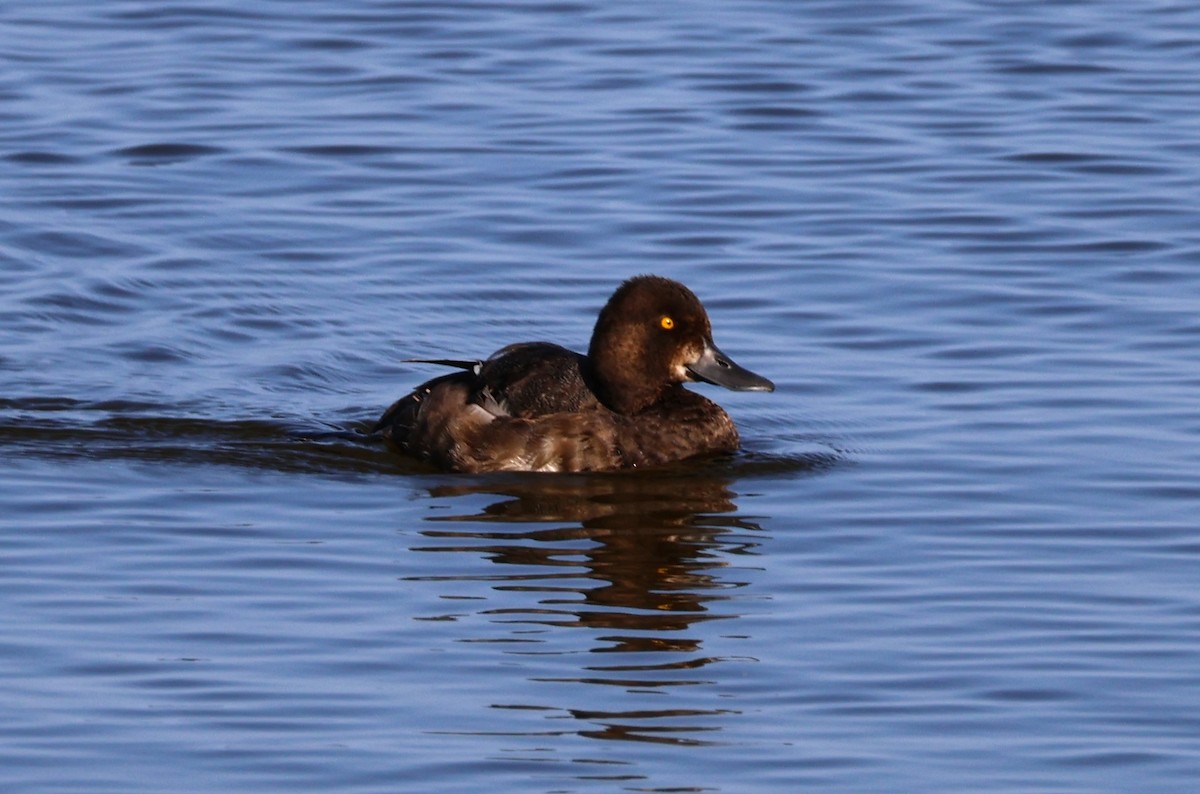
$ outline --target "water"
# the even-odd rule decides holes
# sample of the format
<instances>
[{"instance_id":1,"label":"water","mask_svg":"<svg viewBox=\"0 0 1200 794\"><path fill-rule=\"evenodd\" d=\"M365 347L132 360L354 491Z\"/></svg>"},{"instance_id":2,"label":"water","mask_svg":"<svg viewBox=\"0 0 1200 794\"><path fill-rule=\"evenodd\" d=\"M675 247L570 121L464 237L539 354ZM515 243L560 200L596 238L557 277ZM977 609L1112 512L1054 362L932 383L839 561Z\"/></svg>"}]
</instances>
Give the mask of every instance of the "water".
<instances>
[{"instance_id":1,"label":"water","mask_svg":"<svg viewBox=\"0 0 1200 794\"><path fill-rule=\"evenodd\" d=\"M0 11L0 635L0 767L5 791L694 792L1192 792L1200 775L1200 418L1200 11L1186 3L339 3L7 3ZM712 392L739 422L746 449L738 458L625 477L460 477L435 474L329 432L359 429L430 370L403 358L483 355L508 342L542 338L584 348L596 312L618 281L641 271L684 280L710 307L718 345L780 388L771 395Z\"/></svg>"}]
</instances>

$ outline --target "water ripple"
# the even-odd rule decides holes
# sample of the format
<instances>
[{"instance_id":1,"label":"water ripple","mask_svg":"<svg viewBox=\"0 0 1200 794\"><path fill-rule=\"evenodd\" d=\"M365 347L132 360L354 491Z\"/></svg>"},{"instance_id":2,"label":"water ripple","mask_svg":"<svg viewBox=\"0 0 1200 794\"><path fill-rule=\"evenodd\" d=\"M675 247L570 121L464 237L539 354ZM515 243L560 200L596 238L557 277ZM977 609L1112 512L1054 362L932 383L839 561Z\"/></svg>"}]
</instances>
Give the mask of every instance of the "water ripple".
<instances>
[{"instance_id":1,"label":"water ripple","mask_svg":"<svg viewBox=\"0 0 1200 794\"><path fill-rule=\"evenodd\" d=\"M1196 777L1196 656L1197 350L1200 16L1182 3L845 4L651 5L621 2L240 4L215 2L6 4L0 16L0 444L8 454L0 495L3 552L0 762L11 790L152 790L168 779L198 790L383 791L420 779L423 791L510 790L1192 790ZM427 373L403 359L485 355L507 343L542 337L584 350L598 309L621 278L656 271L689 283L709 308L718 344L780 385L772 396L712 392L742 429L743 453L639 477L457 478L396 459L354 434Z\"/></svg>"}]
</instances>

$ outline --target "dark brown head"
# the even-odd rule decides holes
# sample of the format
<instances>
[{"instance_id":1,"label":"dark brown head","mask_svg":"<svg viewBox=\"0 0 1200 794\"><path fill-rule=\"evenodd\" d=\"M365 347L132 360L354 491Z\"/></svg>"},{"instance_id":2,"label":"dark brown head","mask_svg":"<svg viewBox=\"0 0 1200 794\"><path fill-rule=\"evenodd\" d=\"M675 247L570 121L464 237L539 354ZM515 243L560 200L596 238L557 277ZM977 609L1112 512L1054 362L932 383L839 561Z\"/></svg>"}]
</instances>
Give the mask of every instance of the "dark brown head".
<instances>
[{"instance_id":1,"label":"dark brown head","mask_svg":"<svg viewBox=\"0 0 1200 794\"><path fill-rule=\"evenodd\" d=\"M670 279L650 275L631 278L618 288L599 315L587 355L598 395L615 412L634 415L663 398L669 390L687 381L701 380L736 390L772 391L774 387L770 381L739 366L714 345L708 317L701 303L687 287Z\"/></svg>"}]
</instances>

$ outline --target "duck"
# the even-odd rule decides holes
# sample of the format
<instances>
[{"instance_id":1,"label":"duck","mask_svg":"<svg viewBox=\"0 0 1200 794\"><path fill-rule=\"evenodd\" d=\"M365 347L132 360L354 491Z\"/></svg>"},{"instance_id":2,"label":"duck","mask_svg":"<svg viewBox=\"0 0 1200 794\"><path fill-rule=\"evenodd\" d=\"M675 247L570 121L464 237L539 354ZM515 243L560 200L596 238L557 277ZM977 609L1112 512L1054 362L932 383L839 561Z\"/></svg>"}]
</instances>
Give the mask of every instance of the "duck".
<instances>
[{"instance_id":1,"label":"duck","mask_svg":"<svg viewBox=\"0 0 1200 794\"><path fill-rule=\"evenodd\" d=\"M407 361L453 367L455 371L426 381L388 407L369 433L395 452L449 472L474 473L509 471L552 472L600 472L655 467L699 457L733 453L740 448L739 434L731 418L719 405L683 385L699 381L738 391L774 391L773 382L735 363L714 344L709 316L695 293L677 281L654 274L629 278L616 289L598 315L586 355L545 340L510 344L483 360L411 359Z\"/></svg>"}]
</instances>

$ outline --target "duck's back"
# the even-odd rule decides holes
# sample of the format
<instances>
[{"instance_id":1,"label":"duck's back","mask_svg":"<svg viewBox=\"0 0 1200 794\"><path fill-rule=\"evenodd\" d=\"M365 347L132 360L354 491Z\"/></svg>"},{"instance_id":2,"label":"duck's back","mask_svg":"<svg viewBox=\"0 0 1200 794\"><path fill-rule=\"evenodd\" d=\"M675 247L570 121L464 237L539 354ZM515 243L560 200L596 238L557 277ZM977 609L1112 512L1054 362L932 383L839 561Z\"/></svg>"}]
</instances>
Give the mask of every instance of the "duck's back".
<instances>
[{"instance_id":1,"label":"duck's back","mask_svg":"<svg viewBox=\"0 0 1200 794\"><path fill-rule=\"evenodd\" d=\"M599 402L589 385L586 372L587 360L585 356L549 342L530 342L510 345L498 351L479 366L477 388L495 399L505 415L521 418L533 418L554 413L573 412L600 406Z\"/></svg>"}]
</instances>

